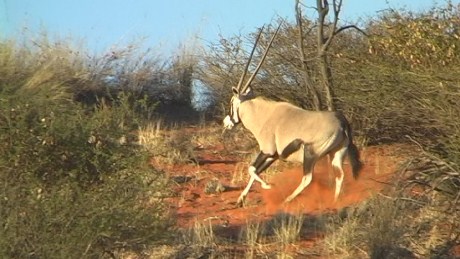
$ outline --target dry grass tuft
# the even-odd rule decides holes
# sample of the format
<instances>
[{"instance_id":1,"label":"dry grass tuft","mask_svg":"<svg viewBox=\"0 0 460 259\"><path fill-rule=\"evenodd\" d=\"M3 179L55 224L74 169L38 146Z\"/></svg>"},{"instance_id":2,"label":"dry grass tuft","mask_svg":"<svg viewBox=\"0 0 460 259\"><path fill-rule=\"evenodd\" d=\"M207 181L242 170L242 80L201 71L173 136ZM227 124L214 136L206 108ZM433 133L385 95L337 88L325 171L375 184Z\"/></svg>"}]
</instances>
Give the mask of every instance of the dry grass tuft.
<instances>
[{"instance_id":1,"label":"dry grass tuft","mask_svg":"<svg viewBox=\"0 0 460 259\"><path fill-rule=\"evenodd\" d=\"M143 146L147 151L153 155L157 162L164 164L170 165L187 162L196 161L194 153L194 147L192 144L191 139L183 134L175 134L174 131L162 128L162 121L159 120L154 123L150 123L144 126L139 127L138 132L139 145Z\"/></svg>"}]
</instances>

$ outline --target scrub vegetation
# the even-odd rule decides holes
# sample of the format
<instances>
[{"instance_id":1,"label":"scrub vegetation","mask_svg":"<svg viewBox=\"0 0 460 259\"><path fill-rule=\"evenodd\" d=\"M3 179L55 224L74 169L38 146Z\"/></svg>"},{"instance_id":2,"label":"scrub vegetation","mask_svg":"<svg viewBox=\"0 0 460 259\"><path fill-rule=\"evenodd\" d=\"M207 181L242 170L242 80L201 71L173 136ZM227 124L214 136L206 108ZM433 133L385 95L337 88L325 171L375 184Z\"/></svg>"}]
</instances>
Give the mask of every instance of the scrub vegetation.
<instances>
[{"instance_id":1,"label":"scrub vegetation","mask_svg":"<svg viewBox=\"0 0 460 259\"><path fill-rule=\"evenodd\" d=\"M243 130L223 136L215 123L222 118L231 93L230 86L236 85L248 56L247 49L257 33L225 39L209 47L206 52L180 50L175 58L165 61L152 51L143 51L132 45L115 49L108 54L93 55L70 39L54 39L44 33L24 42L13 39L0 40L0 218L0 258L230 258L234 257L267 258L329 257L336 258L448 258L460 255L460 116L460 6L446 2L421 13L415 13L404 10L387 10L353 28L340 31L319 60L317 39L318 21L299 15L303 29L299 44L299 20L293 24L284 22L265 62L253 84L256 93L278 100L285 100L308 109L328 109L330 100L322 87L327 79L333 82L331 91L334 108L343 111L350 120L360 147L383 145L404 145L412 148L397 155L405 158L384 191L354 206L314 215L279 214L269 221L249 220L236 237L224 238L218 235L212 220L202 221L185 230L178 227L168 201L177 196L172 190L179 182L194 180L173 178L164 169L191 163L200 165L200 159L193 153L202 146L225 145L221 157L237 156L239 161L249 160L247 154L255 148L255 142ZM300 249L303 239L313 233L317 239L313 248ZM280 20L271 24L261 40L260 48L266 44ZM243 137L245 153L235 154L232 150ZM244 178L244 169L235 166L234 180ZM202 130L192 136L183 133L191 125ZM331 78L324 77L321 68L326 62ZM196 86L206 87L199 98L194 95ZM324 30L332 29L326 18ZM254 59L264 51L259 48Z\"/></svg>"}]
</instances>

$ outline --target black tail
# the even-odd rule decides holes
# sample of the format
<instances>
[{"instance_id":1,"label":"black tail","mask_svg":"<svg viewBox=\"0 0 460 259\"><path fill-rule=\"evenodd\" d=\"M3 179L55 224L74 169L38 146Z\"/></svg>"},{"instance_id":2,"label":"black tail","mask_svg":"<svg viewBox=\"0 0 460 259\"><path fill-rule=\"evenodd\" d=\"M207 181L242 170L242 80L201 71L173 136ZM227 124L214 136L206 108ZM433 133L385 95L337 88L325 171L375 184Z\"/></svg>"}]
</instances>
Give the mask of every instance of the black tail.
<instances>
[{"instance_id":1,"label":"black tail","mask_svg":"<svg viewBox=\"0 0 460 259\"><path fill-rule=\"evenodd\" d=\"M348 148L348 155L351 165L354 179L357 179L361 170L363 166L363 164L360 159L360 154L358 149L356 145L353 143L352 132L351 128L348 122L346 122L344 126L345 126L345 134L349 141Z\"/></svg>"},{"instance_id":2,"label":"black tail","mask_svg":"<svg viewBox=\"0 0 460 259\"><path fill-rule=\"evenodd\" d=\"M362 162L360 160L360 155L358 150L356 146L352 143L350 143L348 147L348 154L352 168L353 176L356 180L359 176L359 174L363 166Z\"/></svg>"}]
</instances>

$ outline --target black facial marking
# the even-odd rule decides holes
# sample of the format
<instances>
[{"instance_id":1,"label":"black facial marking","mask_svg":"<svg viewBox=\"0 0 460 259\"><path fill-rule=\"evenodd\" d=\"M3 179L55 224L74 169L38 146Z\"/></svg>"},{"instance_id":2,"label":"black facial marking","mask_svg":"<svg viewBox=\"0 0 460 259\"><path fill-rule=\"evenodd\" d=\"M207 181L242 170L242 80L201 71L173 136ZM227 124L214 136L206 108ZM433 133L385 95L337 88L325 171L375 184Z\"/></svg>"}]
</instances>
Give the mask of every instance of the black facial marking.
<instances>
[{"instance_id":1,"label":"black facial marking","mask_svg":"<svg viewBox=\"0 0 460 259\"><path fill-rule=\"evenodd\" d=\"M230 104L230 110L229 114L232 120L233 114L233 99L232 97Z\"/></svg>"},{"instance_id":2,"label":"black facial marking","mask_svg":"<svg viewBox=\"0 0 460 259\"><path fill-rule=\"evenodd\" d=\"M235 112L238 113L238 111L234 111L234 106L233 104L235 97L232 97L230 103L230 105L229 116L232 123L235 124L235 125L240 123L240 120L236 121L235 120L234 118ZM237 115L238 117L238 114Z\"/></svg>"}]
</instances>

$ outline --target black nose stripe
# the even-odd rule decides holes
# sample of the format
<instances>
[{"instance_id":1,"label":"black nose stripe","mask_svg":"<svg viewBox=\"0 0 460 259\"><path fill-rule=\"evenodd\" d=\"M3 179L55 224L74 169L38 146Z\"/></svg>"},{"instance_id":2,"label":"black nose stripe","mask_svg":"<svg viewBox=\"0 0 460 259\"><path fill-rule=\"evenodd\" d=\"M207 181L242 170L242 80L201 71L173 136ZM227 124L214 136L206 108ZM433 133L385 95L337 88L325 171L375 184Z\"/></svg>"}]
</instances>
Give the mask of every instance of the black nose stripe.
<instances>
[{"instance_id":1,"label":"black nose stripe","mask_svg":"<svg viewBox=\"0 0 460 259\"><path fill-rule=\"evenodd\" d=\"M233 120L234 111L232 110L234 109L233 105L234 97L231 98L230 107L230 116L232 119Z\"/></svg>"},{"instance_id":2,"label":"black nose stripe","mask_svg":"<svg viewBox=\"0 0 460 259\"><path fill-rule=\"evenodd\" d=\"M235 114L234 107L233 103L235 98L236 97L232 97L230 104L230 107L229 116L232 123L237 124L241 121L239 119L238 123L236 120L235 122L234 115ZM238 108L237 109L238 111Z\"/></svg>"}]
</instances>

